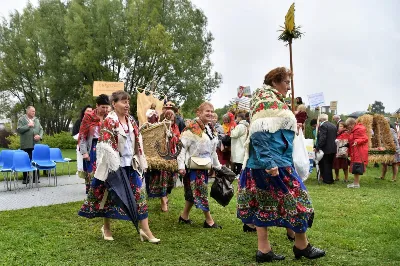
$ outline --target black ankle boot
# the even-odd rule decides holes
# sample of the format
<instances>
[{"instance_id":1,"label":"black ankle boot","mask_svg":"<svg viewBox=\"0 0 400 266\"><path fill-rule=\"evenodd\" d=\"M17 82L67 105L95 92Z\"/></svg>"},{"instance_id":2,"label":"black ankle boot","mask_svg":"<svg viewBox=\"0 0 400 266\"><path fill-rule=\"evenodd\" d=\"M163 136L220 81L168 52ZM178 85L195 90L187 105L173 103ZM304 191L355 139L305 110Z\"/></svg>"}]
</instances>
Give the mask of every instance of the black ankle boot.
<instances>
[{"instance_id":1,"label":"black ankle boot","mask_svg":"<svg viewBox=\"0 0 400 266\"><path fill-rule=\"evenodd\" d=\"M305 249L301 250L299 249L295 246L293 246L293 251L296 259L300 259L303 256L309 259L314 259L325 256L325 251L318 248L314 247L309 243L307 247Z\"/></svg>"},{"instance_id":2,"label":"black ankle boot","mask_svg":"<svg viewBox=\"0 0 400 266\"><path fill-rule=\"evenodd\" d=\"M258 250L256 254L256 262L260 263L265 262L271 262L274 260L283 260L286 258L282 255L279 255L274 253L272 250L267 253L262 253L262 252Z\"/></svg>"},{"instance_id":3,"label":"black ankle boot","mask_svg":"<svg viewBox=\"0 0 400 266\"><path fill-rule=\"evenodd\" d=\"M247 225L248 224L243 224L243 231L246 232L256 232L256 228L253 228Z\"/></svg>"}]
</instances>

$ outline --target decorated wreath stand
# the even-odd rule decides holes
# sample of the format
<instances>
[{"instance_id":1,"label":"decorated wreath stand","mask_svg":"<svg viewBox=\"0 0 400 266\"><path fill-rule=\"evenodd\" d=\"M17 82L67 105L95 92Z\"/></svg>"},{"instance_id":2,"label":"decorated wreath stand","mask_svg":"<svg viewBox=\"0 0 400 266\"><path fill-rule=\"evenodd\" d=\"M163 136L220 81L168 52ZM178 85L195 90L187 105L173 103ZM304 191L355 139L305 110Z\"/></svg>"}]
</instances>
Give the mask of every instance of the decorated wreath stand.
<instances>
[{"instance_id":1,"label":"decorated wreath stand","mask_svg":"<svg viewBox=\"0 0 400 266\"><path fill-rule=\"evenodd\" d=\"M394 143L389 124L383 115L376 114L374 115L367 115L369 114L361 116L356 120L365 126L367 130L367 134L369 139L369 154L368 158L370 163L384 163L389 164L394 161L394 156L396 148Z\"/></svg>"},{"instance_id":2,"label":"decorated wreath stand","mask_svg":"<svg viewBox=\"0 0 400 266\"><path fill-rule=\"evenodd\" d=\"M177 145L175 153L171 153L170 145L170 141L172 134L171 129L171 125L170 121L164 120L165 121L154 124L150 124L146 123L141 127L140 131L142 135L144 148L149 170L154 169L175 172L178 170L177 157L181 151L182 145L180 142Z\"/></svg>"}]
</instances>

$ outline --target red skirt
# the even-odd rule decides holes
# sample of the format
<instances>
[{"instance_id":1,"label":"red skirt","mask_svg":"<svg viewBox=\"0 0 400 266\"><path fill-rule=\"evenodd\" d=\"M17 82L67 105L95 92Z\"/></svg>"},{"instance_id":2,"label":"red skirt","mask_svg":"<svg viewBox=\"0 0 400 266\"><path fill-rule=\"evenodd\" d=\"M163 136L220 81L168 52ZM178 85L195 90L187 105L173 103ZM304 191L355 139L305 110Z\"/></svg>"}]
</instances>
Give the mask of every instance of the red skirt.
<instances>
[{"instance_id":1,"label":"red skirt","mask_svg":"<svg viewBox=\"0 0 400 266\"><path fill-rule=\"evenodd\" d=\"M348 169L349 165L348 160L347 158L336 158L335 156L333 163L333 169L337 170L340 169Z\"/></svg>"},{"instance_id":2,"label":"red skirt","mask_svg":"<svg viewBox=\"0 0 400 266\"><path fill-rule=\"evenodd\" d=\"M223 152L219 149L217 149L217 151L218 159L221 165L226 165L230 162L230 158L231 152L229 151Z\"/></svg>"}]
</instances>

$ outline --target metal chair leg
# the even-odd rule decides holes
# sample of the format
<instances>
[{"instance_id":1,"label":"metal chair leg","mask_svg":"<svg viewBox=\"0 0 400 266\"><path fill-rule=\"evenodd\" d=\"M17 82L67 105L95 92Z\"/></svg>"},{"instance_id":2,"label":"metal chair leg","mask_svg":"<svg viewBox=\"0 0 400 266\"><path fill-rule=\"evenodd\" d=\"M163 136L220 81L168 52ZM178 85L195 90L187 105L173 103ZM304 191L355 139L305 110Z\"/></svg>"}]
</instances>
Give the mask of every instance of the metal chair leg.
<instances>
[{"instance_id":1,"label":"metal chair leg","mask_svg":"<svg viewBox=\"0 0 400 266\"><path fill-rule=\"evenodd\" d=\"M14 172L14 190L17 190L18 186L17 182L18 178L18 172ZM11 180L10 181L11 183Z\"/></svg>"}]
</instances>

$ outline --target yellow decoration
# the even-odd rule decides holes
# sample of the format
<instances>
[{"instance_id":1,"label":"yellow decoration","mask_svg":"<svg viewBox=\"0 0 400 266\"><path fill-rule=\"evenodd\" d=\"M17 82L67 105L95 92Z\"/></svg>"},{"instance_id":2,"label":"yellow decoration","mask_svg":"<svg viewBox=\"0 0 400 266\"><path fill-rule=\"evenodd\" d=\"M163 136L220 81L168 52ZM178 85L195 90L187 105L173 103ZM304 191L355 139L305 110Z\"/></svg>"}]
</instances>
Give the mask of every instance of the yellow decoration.
<instances>
[{"instance_id":1,"label":"yellow decoration","mask_svg":"<svg viewBox=\"0 0 400 266\"><path fill-rule=\"evenodd\" d=\"M292 33L295 27L295 18L294 14L295 8L295 4L293 3L290 7L285 17L285 28L288 32Z\"/></svg>"}]
</instances>

